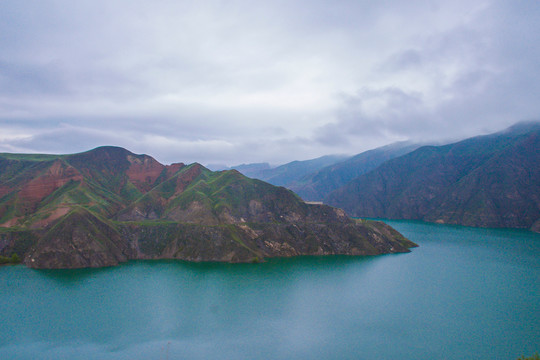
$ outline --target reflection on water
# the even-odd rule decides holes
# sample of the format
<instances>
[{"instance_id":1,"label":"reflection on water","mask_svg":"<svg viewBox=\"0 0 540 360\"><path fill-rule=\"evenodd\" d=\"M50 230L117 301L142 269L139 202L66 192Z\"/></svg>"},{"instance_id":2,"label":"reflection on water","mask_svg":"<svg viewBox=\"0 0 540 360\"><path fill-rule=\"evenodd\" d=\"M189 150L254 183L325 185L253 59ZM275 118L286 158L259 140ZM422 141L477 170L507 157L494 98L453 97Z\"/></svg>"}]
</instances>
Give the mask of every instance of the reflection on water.
<instances>
[{"instance_id":1,"label":"reflection on water","mask_svg":"<svg viewBox=\"0 0 540 360\"><path fill-rule=\"evenodd\" d=\"M159 359L169 355L170 359L284 359L299 358L322 359L358 359L389 358L410 359L513 358L538 351L540 321L537 309L540 271L540 236L529 232L477 229L399 221L391 224L420 246L411 253L373 257L308 257L271 260L261 264L192 263L177 261L134 261L114 268L69 270L32 270L19 266L0 268L0 300L2 304L0 336L0 353L11 359Z\"/></svg>"}]
</instances>

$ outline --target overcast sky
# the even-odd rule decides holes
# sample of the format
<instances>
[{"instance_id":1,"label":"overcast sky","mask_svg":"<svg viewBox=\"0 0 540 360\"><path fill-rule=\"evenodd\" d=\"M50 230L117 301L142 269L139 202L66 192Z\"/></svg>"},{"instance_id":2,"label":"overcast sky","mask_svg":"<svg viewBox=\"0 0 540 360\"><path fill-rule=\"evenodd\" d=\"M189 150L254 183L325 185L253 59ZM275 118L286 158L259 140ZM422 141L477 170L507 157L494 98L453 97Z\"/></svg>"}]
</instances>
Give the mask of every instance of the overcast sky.
<instances>
[{"instance_id":1,"label":"overcast sky","mask_svg":"<svg viewBox=\"0 0 540 360\"><path fill-rule=\"evenodd\" d=\"M105 145L118 145L137 153L148 153L163 163L188 162L235 164L266 161L274 164L338 153L353 154L398 140L437 141L462 138L500 130L521 120L540 120L540 0L479 1L471 0L420 0L342 1L338 0L202 1L0 0L0 152L74 153Z\"/></svg>"}]
</instances>

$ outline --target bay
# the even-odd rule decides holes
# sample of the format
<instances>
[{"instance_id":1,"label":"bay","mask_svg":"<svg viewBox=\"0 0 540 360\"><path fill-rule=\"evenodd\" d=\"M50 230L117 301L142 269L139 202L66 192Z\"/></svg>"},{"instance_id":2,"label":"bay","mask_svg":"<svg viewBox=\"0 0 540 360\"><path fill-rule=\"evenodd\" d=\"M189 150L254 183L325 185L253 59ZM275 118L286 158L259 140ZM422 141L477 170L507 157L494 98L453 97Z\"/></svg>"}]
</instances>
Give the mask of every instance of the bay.
<instances>
[{"instance_id":1,"label":"bay","mask_svg":"<svg viewBox=\"0 0 540 360\"><path fill-rule=\"evenodd\" d=\"M20 265L0 267L0 358L5 359L466 359L511 359L540 352L540 235L526 231L459 227L407 221L386 221L419 245L411 253L370 257L307 257L273 260L259 264L236 264L192 263L177 261L134 261L114 268L70 270L32 270Z\"/></svg>"}]
</instances>

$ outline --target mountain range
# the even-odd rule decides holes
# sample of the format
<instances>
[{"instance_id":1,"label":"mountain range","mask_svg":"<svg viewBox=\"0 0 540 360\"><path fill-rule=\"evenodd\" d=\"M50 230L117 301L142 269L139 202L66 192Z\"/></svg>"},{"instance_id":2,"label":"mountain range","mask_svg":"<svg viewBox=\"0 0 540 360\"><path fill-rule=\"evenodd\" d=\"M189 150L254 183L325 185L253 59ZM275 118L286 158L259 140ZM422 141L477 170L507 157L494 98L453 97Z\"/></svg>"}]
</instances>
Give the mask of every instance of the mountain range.
<instances>
[{"instance_id":1,"label":"mountain range","mask_svg":"<svg viewBox=\"0 0 540 360\"><path fill-rule=\"evenodd\" d=\"M273 167L266 163L255 163L238 165L230 168L224 166L214 165L214 169L234 169L251 178L259 179L275 185L287 187L307 201L321 201L332 191L344 185L355 178L377 167L385 161L406 154L422 145L408 142L398 142L352 156L340 155L329 155L309 160L295 161Z\"/></svg>"},{"instance_id":2,"label":"mountain range","mask_svg":"<svg viewBox=\"0 0 540 360\"><path fill-rule=\"evenodd\" d=\"M360 217L421 220L433 222L483 227L525 228L540 232L540 122L519 124L499 133L471 138L443 146L424 146L402 156L386 161L377 168L358 177L328 195L323 202L345 209L350 215Z\"/></svg>"},{"instance_id":3,"label":"mountain range","mask_svg":"<svg viewBox=\"0 0 540 360\"><path fill-rule=\"evenodd\" d=\"M522 122L498 133L466 139L452 144L437 146L406 142L400 142L384 146L355 155L326 165L319 160L326 157L305 161L296 161L271 169L267 163L241 165L236 168L247 176L262 178L264 173L268 180L273 182L272 174L287 172L287 177L280 184L292 190L306 201L322 202L345 209L351 216L363 217L422 220L426 221L484 227L500 227L525 228L540 232L539 177L540 161L538 140L539 122ZM305 171L295 173L295 168L311 169L310 174Z\"/></svg>"},{"instance_id":4,"label":"mountain range","mask_svg":"<svg viewBox=\"0 0 540 360\"><path fill-rule=\"evenodd\" d=\"M229 170L234 169L251 178L259 179L274 185L290 188L291 185L299 181L305 176L307 176L321 169L349 158L349 156L341 155L328 155L317 158L308 160L294 161L281 165L275 166L271 166L267 163L258 163L244 164L228 167L221 165L210 165L214 170Z\"/></svg>"},{"instance_id":5,"label":"mountain range","mask_svg":"<svg viewBox=\"0 0 540 360\"><path fill-rule=\"evenodd\" d=\"M260 261L268 257L282 256L338 254L365 255L408 251L414 244L390 227L380 222L352 220L341 210L324 205L307 204L290 190L246 177L235 170L213 172L196 163L188 165L181 163L164 165L147 155L136 155L123 148L109 146L97 148L83 153L63 155L21 154L0 154L0 259L21 259L27 266L39 268L68 268L110 266L131 259L148 259L171 258L195 261L220 261L237 262Z\"/></svg>"}]
</instances>

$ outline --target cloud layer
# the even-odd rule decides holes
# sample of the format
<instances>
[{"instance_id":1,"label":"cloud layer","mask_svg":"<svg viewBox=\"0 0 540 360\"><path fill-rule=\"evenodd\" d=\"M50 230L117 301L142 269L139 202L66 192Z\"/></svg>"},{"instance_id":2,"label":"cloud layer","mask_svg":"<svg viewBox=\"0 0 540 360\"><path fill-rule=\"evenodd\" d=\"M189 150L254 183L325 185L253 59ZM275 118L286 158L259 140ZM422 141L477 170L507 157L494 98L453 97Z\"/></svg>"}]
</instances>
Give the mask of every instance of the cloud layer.
<instances>
[{"instance_id":1,"label":"cloud layer","mask_svg":"<svg viewBox=\"0 0 540 360\"><path fill-rule=\"evenodd\" d=\"M355 153L397 140L432 141L455 139L498 130L515 122L540 118L540 22L540 3L533 1L382 1L201 1L87 1L45 0L27 1L3 0L0 6L0 152L75 152L106 144L123 146L135 152L147 152L163 162L186 161L236 163L266 161L277 163L335 153Z\"/></svg>"}]
</instances>

